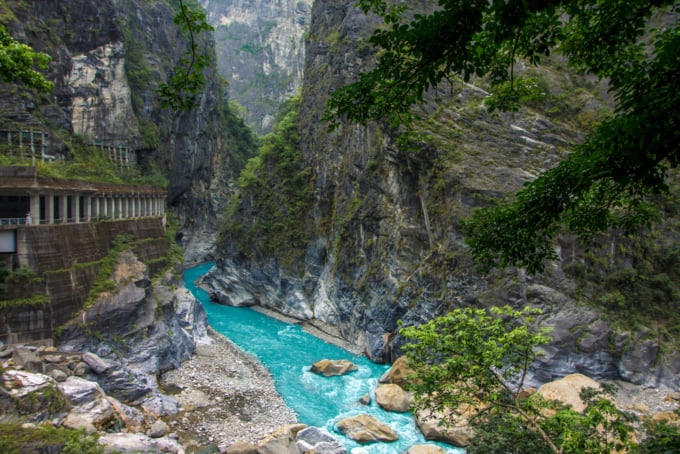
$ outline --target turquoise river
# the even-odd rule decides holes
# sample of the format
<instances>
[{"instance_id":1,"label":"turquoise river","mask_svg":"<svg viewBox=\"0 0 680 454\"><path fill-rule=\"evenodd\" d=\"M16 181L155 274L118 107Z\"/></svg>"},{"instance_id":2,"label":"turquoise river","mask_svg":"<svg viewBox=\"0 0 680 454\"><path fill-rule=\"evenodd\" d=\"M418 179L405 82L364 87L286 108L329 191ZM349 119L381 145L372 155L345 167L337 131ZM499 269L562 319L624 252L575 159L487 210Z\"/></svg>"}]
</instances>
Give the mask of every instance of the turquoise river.
<instances>
[{"instance_id":1,"label":"turquoise river","mask_svg":"<svg viewBox=\"0 0 680 454\"><path fill-rule=\"evenodd\" d=\"M363 447L369 454L403 454L413 444L427 443L416 426L411 413L398 413L383 411L375 402L373 391L380 377L390 366L376 364L367 359L325 342L303 331L300 326L279 321L247 308L235 308L212 303L206 292L195 286L194 281L207 272L213 265L209 263L185 271L185 285L201 302L207 313L210 325L245 351L255 356L272 373L277 389L289 407L297 413L299 421L306 424L324 428L342 442L349 451L360 445L341 434L335 427L339 420L362 413L368 413L389 425L399 436L399 440L392 443L374 443ZM322 359L349 359L358 366L358 370L344 376L326 378L310 372L311 364ZM368 406L359 405L359 398L368 393L372 395L372 403ZM462 453L465 451L439 443L449 454Z\"/></svg>"}]
</instances>

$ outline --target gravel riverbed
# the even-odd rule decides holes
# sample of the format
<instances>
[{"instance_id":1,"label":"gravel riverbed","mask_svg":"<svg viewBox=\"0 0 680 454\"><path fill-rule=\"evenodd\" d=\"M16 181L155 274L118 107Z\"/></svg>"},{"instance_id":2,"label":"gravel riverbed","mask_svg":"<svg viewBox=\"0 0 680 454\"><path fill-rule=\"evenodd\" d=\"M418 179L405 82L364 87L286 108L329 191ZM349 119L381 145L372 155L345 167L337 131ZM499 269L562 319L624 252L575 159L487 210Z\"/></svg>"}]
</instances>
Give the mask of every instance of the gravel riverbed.
<instances>
[{"instance_id":1,"label":"gravel riverbed","mask_svg":"<svg viewBox=\"0 0 680 454\"><path fill-rule=\"evenodd\" d=\"M204 452L211 447L221 450L238 441L255 443L279 427L297 422L297 415L285 403L276 390L272 376L253 356L249 355L219 333L209 330L211 343L198 345L196 354L176 369L167 372L161 376L161 386L180 401L181 412L167 420L171 430L179 436L180 443L187 448L187 452Z\"/></svg>"}]
</instances>

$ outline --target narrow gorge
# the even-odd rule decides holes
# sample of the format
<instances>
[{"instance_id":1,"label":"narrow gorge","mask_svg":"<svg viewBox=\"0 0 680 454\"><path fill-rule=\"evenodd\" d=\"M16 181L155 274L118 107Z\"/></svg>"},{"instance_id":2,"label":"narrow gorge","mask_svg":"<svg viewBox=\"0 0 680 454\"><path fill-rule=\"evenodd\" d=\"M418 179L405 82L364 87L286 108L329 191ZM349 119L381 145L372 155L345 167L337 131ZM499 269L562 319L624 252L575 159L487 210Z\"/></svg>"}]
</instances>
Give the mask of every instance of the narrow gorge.
<instances>
[{"instance_id":1,"label":"narrow gorge","mask_svg":"<svg viewBox=\"0 0 680 454\"><path fill-rule=\"evenodd\" d=\"M423 102L412 107L408 128L387 119L353 122L340 116L331 129L327 107L332 93L374 68L383 54L369 38L374 30L390 26L355 0L82 0L36 2L0 1L0 24L17 40L52 57L45 74L55 87L48 94L14 83L0 82L0 422L20 414L31 430L60 421L57 425L99 437L103 452L390 452L390 447L351 442L351 450L325 439L312 449L298 418L275 389L277 377L210 326L203 305L184 286L186 269L215 264L196 281L202 292L223 306L243 307L285 320L371 360L375 370L386 370L405 356L407 340L401 329L420 325L461 308L487 309L506 306L539 310L538 325L549 329L550 340L528 369L523 385L536 391L544 384L579 374L620 387L618 397L643 421L665 411L676 422L680 387L680 185L674 168L667 175L668 192L647 197L657 214L654 222L629 235L615 228L596 235L590 246L566 230L556 233L552 246L557 258L533 275L522 268L480 270L468 244L466 221L476 210L508 199L547 170L566 160L597 126L615 114L616 99L606 81L570 66L559 52L543 58L539 66L520 61L512 71L537 81L540 96L525 99L513 112L487 109L492 86L487 77L453 78L426 91ZM158 90L198 54L209 59L191 110L176 110L164 104ZM400 452L456 452L469 445L474 432L430 428L442 451L419 451L400 446ZM197 12L214 30L189 33L181 27L187 11ZM677 24L678 2L652 24L674 31ZM67 450L71 441L59 441L45 449Z\"/></svg>"}]
</instances>

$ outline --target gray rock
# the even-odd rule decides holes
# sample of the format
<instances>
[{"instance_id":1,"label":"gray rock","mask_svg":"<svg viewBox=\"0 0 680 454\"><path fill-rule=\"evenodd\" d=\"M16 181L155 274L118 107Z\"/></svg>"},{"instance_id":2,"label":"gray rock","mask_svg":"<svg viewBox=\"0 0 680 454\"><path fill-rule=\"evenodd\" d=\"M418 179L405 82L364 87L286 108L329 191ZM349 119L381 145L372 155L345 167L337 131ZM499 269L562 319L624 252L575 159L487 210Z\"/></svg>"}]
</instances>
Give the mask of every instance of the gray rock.
<instances>
[{"instance_id":1,"label":"gray rock","mask_svg":"<svg viewBox=\"0 0 680 454\"><path fill-rule=\"evenodd\" d=\"M162 420L158 419L152 424L147 433L148 436L152 438L158 438L163 437L168 434L169 429L168 425Z\"/></svg>"},{"instance_id":2,"label":"gray rock","mask_svg":"<svg viewBox=\"0 0 680 454\"><path fill-rule=\"evenodd\" d=\"M23 397L30 393L55 385L56 383L52 378L46 375L17 370L8 370L1 376L5 389L9 390L12 395L16 397Z\"/></svg>"},{"instance_id":3,"label":"gray rock","mask_svg":"<svg viewBox=\"0 0 680 454\"><path fill-rule=\"evenodd\" d=\"M105 452L136 453L154 454L157 453L183 454L185 451L177 441L167 437L153 439L143 434L121 433L106 433L101 435L98 439L99 444L105 446Z\"/></svg>"},{"instance_id":4,"label":"gray rock","mask_svg":"<svg viewBox=\"0 0 680 454\"><path fill-rule=\"evenodd\" d=\"M113 366L109 362L104 360L97 355L93 353L89 352L85 352L82 356L82 360L97 374L102 374L109 370Z\"/></svg>"},{"instance_id":5,"label":"gray rock","mask_svg":"<svg viewBox=\"0 0 680 454\"><path fill-rule=\"evenodd\" d=\"M62 370L57 368L56 368L46 373L58 382L62 382L66 381L69 376L69 375Z\"/></svg>"},{"instance_id":6,"label":"gray rock","mask_svg":"<svg viewBox=\"0 0 680 454\"><path fill-rule=\"evenodd\" d=\"M173 397L164 395L159 393L147 399L141 403L141 408L145 411L157 417L163 417L176 414L180 411L179 402Z\"/></svg>"},{"instance_id":7,"label":"gray rock","mask_svg":"<svg viewBox=\"0 0 680 454\"><path fill-rule=\"evenodd\" d=\"M316 427L308 427L297 433L296 442L297 445L303 453L312 452L319 454L344 454L347 452L343 444L324 429Z\"/></svg>"},{"instance_id":8,"label":"gray rock","mask_svg":"<svg viewBox=\"0 0 680 454\"><path fill-rule=\"evenodd\" d=\"M14 349L12 357L16 365L21 368L29 372L38 373L43 373L43 364L41 360L35 352L27 348L22 348L18 347Z\"/></svg>"},{"instance_id":9,"label":"gray rock","mask_svg":"<svg viewBox=\"0 0 680 454\"><path fill-rule=\"evenodd\" d=\"M79 405L94 401L95 399L103 397L103 392L99 385L95 382L89 381L76 376L70 376L63 383L59 383L58 387L72 405Z\"/></svg>"},{"instance_id":10,"label":"gray rock","mask_svg":"<svg viewBox=\"0 0 680 454\"><path fill-rule=\"evenodd\" d=\"M92 371L88 365L84 362L80 362L76 363L74 367L73 372L74 375L82 377L87 375Z\"/></svg>"}]
</instances>

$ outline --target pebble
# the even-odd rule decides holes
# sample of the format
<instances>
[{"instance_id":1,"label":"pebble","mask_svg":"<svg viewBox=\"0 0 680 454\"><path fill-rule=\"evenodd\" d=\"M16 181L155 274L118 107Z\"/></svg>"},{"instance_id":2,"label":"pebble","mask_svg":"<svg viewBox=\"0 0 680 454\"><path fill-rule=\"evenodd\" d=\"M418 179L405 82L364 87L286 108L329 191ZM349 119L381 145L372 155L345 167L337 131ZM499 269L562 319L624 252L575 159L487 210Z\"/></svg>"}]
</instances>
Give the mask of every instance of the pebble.
<instances>
[{"instance_id":1,"label":"pebble","mask_svg":"<svg viewBox=\"0 0 680 454\"><path fill-rule=\"evenodd\" d=\"M243 351L223 336L211 330L210 335L213 343L199 345L196 354L177 369L171 370L162 375L160 383L164 389L193 390L201 391L210 397L211 405L205 407L182 410L168 421L178 435L180 442L184 445L193 439L203 446L228 446L236 442L256 443L270 433L276 428L297 422L297 414L287 406L276 390L270 372L253 357Z\"/></svg>"}]
</instances>

